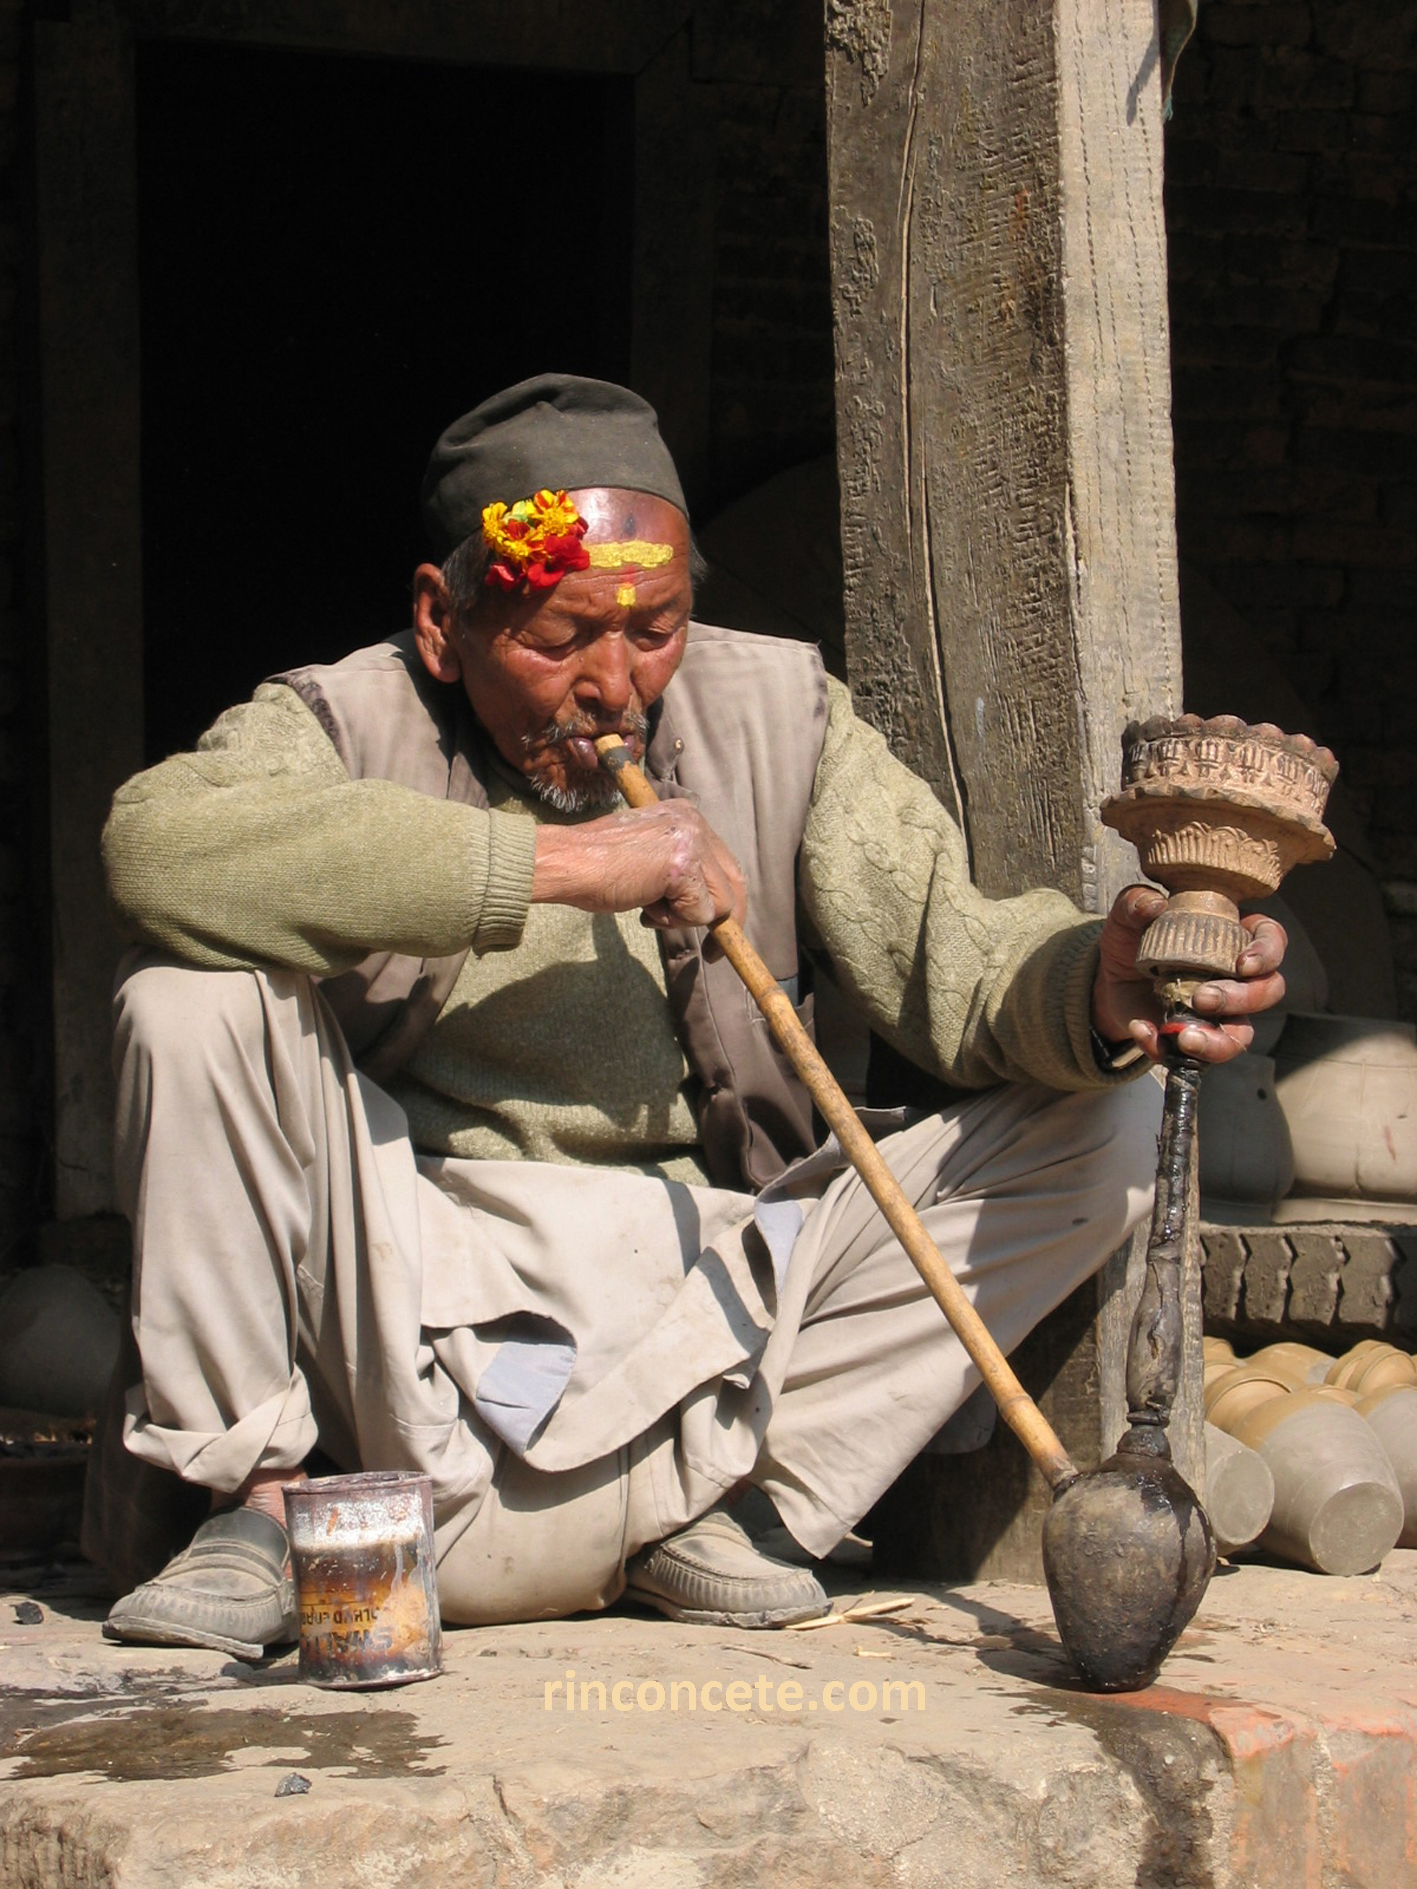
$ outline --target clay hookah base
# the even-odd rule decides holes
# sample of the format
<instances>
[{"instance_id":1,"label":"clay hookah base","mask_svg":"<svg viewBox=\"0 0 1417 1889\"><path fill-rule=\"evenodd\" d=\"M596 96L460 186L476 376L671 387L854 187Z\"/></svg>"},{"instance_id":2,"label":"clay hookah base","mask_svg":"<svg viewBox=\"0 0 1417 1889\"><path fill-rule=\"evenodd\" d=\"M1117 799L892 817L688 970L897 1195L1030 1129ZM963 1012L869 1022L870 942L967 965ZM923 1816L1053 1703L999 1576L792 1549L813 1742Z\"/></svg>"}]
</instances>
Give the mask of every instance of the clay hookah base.
<instances>
[{"instance_id":1,"label":"clay hookah base","mask_svg":"<svg viewBox=\"0 0 1417 1889\"><path fill-rule=\"evenodd\" d=\"M1128 1450L1126 1438L1115 1454L1096 1471L1082 1476L1059 1496L1045 1520L1042 1539L1045 1574L1061 1642L1086 1685L1101 1692L1132 1690L1148 1685L1201 1603L1215 1565L1215 1545L1204 1510L1188 1484L1165 1458Z\"/></svg>"}]
</instances>

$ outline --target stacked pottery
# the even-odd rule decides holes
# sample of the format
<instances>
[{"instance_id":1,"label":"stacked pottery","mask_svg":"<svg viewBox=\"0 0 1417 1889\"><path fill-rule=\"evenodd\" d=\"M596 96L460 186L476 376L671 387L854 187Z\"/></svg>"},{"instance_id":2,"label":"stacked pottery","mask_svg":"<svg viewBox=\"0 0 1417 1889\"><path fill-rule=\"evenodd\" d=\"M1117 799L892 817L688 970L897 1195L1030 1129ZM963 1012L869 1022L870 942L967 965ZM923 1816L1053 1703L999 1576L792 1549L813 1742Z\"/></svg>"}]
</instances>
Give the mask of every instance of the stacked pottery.
<instances>
[{"instance_id":1,"label":"stacked pottery","mask_svg":"<svg viewBox=\"0 0 1417 1889\"><path fill-rule=\"evenodd\" d=\"M1308 1386L1251 1409L1237 1424L1235 1435L1263 1456L1276 1483L1271 1519L1260 1538L1261 1547L1327 1574L1358 1574L1377 1566L1398 1540L1404 1524L1402 1494L1380 1441L1349 1400L1352 1394L1328 1385Z\"/></svg>"},{"instance_id":2,"label":"stacked pottery","mask_svg":"<svg viewBox=\"0 0 1417 1889\"><path fill-rule=\"evenodd\" d=\"M1211 1337L1208 1333L1200 1343L1200 1366L1205 1387L1208 1391L1218 1377L1224 1377L1225 1371L1233 1371L1239 1363L1235 1348L1227 1337Z\"/></svg>"},{"instance_id":3,"label":"stacked pottery","mask_svg":"<svg viewBox=\"0 0 1417 1889\"><path fill-rule=\"evenodd\" d=\"M1261 1354L1241 1364L1228 1344L1208 1338L1204 1342L1206 1486L1206 1507L1220 1554L1230 1554L1258 1539L1270 1521L1274 1495L1273 1476L1260 1454L1229 1433L1247 1411L1295 1389L1304 1381L1301 1374L1269 1363Z\"/></svg>"},{"instance_id":4,"label":"stacked pottery","mask_svg":"<svg viewBox=\"0 0 1417 1889\"><path fill-rule=\"evenodd\" d=\"M1220 1555L1230 1555L1256 1541L1270 1521L1274 1498L1274 1481L1268 1466L1260 1454L1208 1421L1204 1427L1206 1488L1206 1508Z\"/></svg>"},{"instance_id":5,"label":"stacked pottery","mask_svg":"<svg viewBox=\"0 0 1417 1889\"><path fill-rule=\"evenodd\" d=\"M1235 1368L1239 1361L1230 1340L1206 1334L1202 1340L1203 1381L1206 1388L1218 1377Z\"/></svg>"},{"instance_id":6,"label":"stacked pottery","mask_svg":"<svg viewBox=\"0 0 1417 1889\"><path fill-rule=\"evenodd\" d=\"M1395 1474L1403 1498L1404 1524L1397 1546L1417 1547L1417 1359L1382 1341L1362 1341L1333 1365L1327 1381L1356 1395L1356 1409L1377 1434Z\"/></svg>"},{"instance_id":7,"label":"stacked pottery","mask_svg":"<svg viewBox=\"0 0 1417 1889\"><path fill-rule=\"evenodd\" d=\"M1266 1402L1300 1389L1306 1381L1301 1373L1280 1363L1271 1363L1260 1353L1252 1359L1237 1363L1212 1378L1204 1391L1205 1419L1233 1436L1242 1417Z\"/></svg>"},{"instance_id":8,"label":"stacked pottery","mask_svg":"<svg viewBox=\"0 0 1417 1889\"><path fill-rule=\"evenodd\" d=\"M1403 1499L1404 1523L1397 1545L1401 1547L1417 1547L1417 1382L1389 1384L1360 1397L1355 1407L1377 1436L1391 1464Z\"/></svg>"},{"instance_id":9,"label":"stacked pottery","mask_svg":"<svg viewBox=\"0 0 1417 1889\"><path fill-rule=\"evenodd\" d=\"M1339 1360L1302 1344L1278 1344L1212 1377L1206 1392L1207 1421L1261 1458L1273 1481L1272 1511L1257 1538L1261 1548L1321 1572L1354 1575L1376 1566L1400 1539L1417 1538L1417 1371L1410 1356L1390 1346L1367 1340ZM1217 1479L1242 1480L1219 1443L1215 1447Z\"/></svg>"},{"instance_id":10,"label":"stacked pottery","mask_svg":"<svg viewBox=\"0 0 1417 1889\"><path fill-rule=\"evenodd\" d=\"M1281 1341L1266 1347L1254 1354L1250 1362L1264 1361L1296 1375L1302 1383L1315 1384L1331 1381L1329 1375L1335 1363L1332 1355L1317 1348L1297 1341Z\"/></svg>"},{"instance_id":11,"label":"stacked pottery","mask_svg":"<svg viewBox=\"0 0 1417 1889\"><path fill-rule=\"evenodd\" d=\"M1359 1343L1337 1360L1331 1360L1323 1382L1351 1391L1361 1397L1390 1386L1417 1385L1417 1366L1410 1355L1383 1341L1367 1340Z\"/></svg>"}]
</instances>

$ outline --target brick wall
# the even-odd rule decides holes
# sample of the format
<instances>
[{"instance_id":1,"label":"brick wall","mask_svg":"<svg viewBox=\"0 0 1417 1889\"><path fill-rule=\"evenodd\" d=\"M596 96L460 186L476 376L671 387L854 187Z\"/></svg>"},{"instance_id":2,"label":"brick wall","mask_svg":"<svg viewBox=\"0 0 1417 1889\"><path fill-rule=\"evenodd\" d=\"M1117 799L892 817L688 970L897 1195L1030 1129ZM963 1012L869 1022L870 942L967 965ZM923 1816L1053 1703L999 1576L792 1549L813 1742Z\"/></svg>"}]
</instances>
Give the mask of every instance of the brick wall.
<instances>
[{"instance_id":1,"label":"brick wall","mask_svg":"<svg viewBox=\"0 0 1417 1889\"><path fill-rule=\"evenodd\" d=\"M1202 0L1198 33L1179 64L1166 155L1179 548L1245 616L1313 709L1313 733L1334 747L1368 828L1393 927L1403 1014L1417 1019L1417 637L1417 327L1411 286L1417 271L1417 10L1396 0Z\"/></svg>"},{"instance_id":2,"label":"brick wall","mask_svg":"<svg viewBox=\"0 0 1417 1889\"><path fill-rule=\"evenodd\" d=\"M20 213L15 178L16 102L24 24L21 0L0 0L0 1269L11 1263L34 1223L40 1186L36 1131L35 1063L38 959L37 936L48 930L37 918L29 871L31 804L26 785L37 762L27 737L29 677L19 604L21 538L17 407L18 385L16 330L20 257Z\"/></svg>"}]
</instances>

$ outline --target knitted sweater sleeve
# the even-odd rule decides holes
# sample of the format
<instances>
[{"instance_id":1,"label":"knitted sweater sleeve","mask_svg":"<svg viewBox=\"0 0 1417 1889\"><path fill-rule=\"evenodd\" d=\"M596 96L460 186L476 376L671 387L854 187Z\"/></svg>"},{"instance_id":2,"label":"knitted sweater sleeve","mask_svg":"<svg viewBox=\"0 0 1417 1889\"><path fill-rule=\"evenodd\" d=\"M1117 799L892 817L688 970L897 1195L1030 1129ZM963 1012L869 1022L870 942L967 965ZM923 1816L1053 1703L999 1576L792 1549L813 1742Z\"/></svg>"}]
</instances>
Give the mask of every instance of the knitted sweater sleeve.
<instances>
[{"instance_id":1,"label":"knitted sweater sleeve","mask_svg":"<svg viewBox=\"0 0 1417 1889\"><path fill-rule=\"evenodd\" d=\"M381 779L351 779L317 719L294 691L282 685L263 685L252 700L222 715L192 753L176 755L134 777L116 794L101 842L112 908L121 933L211 969L273 964L323 976L349 969L372 950L387 950L427 957L509 948L518 943L529 905L535 840L533 822L431 798Z\"/></svg>"},{"instance_id":2,"label":"knitted sweater sleeve","mask_svg":"<svg viewBox=\"0 0 1417 1889\"><path fill-rule=\"evenodd\" d=\"M1088 919L1061 893L1041 889L1003 900L987 900L972 886L961 831L927 786L893 757L881 736L854 715L846 689L832 682L828 729L801 851L799 886L805 917L831 961L836 981L877 1032L910 1060L959 1087L984 1087L1001 1080L1034 1080L1064 1091L1106 1085L1115 1080L1096 1067L1089 1038L1091 989L1097 968L1100 921Z\"/></svg>"}]
</instances>

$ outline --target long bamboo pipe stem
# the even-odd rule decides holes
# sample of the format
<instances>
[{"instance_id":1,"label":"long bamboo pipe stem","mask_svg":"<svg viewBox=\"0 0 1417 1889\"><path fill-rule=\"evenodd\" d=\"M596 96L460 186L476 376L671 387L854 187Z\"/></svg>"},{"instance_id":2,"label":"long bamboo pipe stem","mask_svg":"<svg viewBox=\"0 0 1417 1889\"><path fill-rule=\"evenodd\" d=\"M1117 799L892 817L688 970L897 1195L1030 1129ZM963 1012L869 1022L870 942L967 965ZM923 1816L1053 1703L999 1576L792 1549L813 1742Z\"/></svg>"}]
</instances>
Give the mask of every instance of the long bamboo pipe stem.
<instances>
[{"instance_id":1,"label":"long bamboo pipe stem","mask_svg":"<svg viewBox=\"0 0 1417 1889\"><path fill-rule=\"evenodd\" d=\"M1013 1429L1056 1494L1076 1479L1079 1473L1034 1400L1029 1396L928 1234L918 1216L798 1018L792 1004L734 919L725 917L710 930L742 980L850 1162L863 1181L981 1375L1007 1424ZM657 805L657 795L617 735L597 738L596 750L631 808Z\"/></svg>"}]
</instances>

